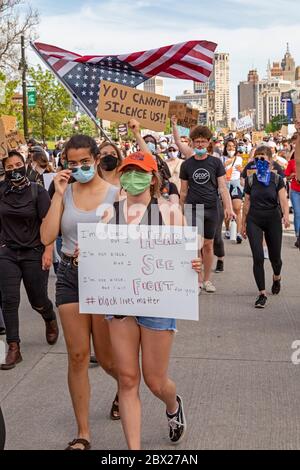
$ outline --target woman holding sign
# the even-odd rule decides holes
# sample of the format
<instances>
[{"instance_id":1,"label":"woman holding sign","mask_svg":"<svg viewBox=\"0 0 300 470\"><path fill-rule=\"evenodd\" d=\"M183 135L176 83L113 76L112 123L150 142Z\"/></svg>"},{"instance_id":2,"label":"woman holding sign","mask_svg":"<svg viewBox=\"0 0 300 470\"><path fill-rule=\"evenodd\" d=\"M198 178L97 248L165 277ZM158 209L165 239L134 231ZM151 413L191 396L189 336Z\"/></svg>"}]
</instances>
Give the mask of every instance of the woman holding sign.
<instances>
[{"instance_id":1,"label":"woman holding sign","mask_svg":"<svg viewBox=\"0 0 300 470\"><path fill-rule=\"evenodd\" d=\"M108 319L112 346L118 372L120 414L125 435L129 449L134 450L140 449L141 435L141 404L139 396L140 379L142 373L146 384L149 388L166 406L166 412L169 428L169 436L171 443L176 444L182 440L186 430L186 421L183 408L182 398L177 394L175 384L168 376L168 370L170 354L177 322L173 318L141 317L124 317L109 315ZM120 179L122 188L127 192L127 200L115 203L115 216L110 222L119 225L129 224L148 225L170 225L170 221L159 207L158 202L160 184L157 164L150 153L137 152L125 158L119 170L121 175ZM196 272L200 272L200 259L192 260L192 267ZM139 362L139 354L142 350L142 371ZM140 211L134 208L138 203ZM184 222L180 213L181 224Z\"/></svg>"},{"instance_id":2,"label":"woman holding sign","mask_svg":"<svg viewBox=\"0 0 300 470\"><path fill-rule=\"evenodd\" d=\"M79 314L78 263L77 234L77 223L97 223L102 219L98 209L103 204L113 205L119 189L107 183L98 173L99 152L96 142L90 137L83 135L75 135L69 140L64 149L65 157L68 169L60 171L54 179L55 191L49 211L43 222L41 229L41 240L54 242L61 231L62 237L62 251L61 262L57 273L56 300L64 332L68 354L69 367L68 372L69 387L78 427L77 438L68 444L67 450L90 450L89 410L90 388L88 376L88 369L90 357L90 337L92 336L97 361L107 373L116 379L116 373L112 358L108 327L104 317L100 315ZM71 176L77 181L68 185Z\"/></svg>"}]
</instances>

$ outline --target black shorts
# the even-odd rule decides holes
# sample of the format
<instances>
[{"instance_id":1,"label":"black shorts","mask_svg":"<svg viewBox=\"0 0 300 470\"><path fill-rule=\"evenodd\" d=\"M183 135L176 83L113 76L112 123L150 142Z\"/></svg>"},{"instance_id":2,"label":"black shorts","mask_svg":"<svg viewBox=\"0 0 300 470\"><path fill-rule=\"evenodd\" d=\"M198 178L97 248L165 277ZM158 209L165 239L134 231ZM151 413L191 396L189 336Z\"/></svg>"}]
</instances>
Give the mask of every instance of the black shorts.
<instances>
[{"instance_id":1,"label":"black shorts","mask_svg":"<svg viewBox=\"0 0 300 470\"><path fill-rule=\"evenodd\" d=\"M192 211L186 211L185 213L188 225L196 226L198 229L198 234L208 240L214 240L217 229L220 215L219 204L218 202L215 207L211 208L204 208L204 218L202 211L197 211L195 206L193 206Z\"/></svg>"},{"instance_id":2,"label":"black shorts","mask_svg":"<svg viewBox=\"0 0 300 470\"><path fill-rule=\"evenodd\" d=\"M232 185L230 185L229 191L231 199L232 200L238 199L239 200L243 200L243 193L239 187L235 187Z\"/></svg>"},{"instance_id":3,"label":"black shorts","mask_svg":"<svg viewBox=\"0 0 300 470\"><path fill-rule=\"evenodd\" d=\"M79 303L79 297L78 274L78 267L73 263L71 259L66 259L63 257L59 264L57 273L56 292L56 306L58 307L61 305L73 303Z\"/></svg>"}]
</instances>

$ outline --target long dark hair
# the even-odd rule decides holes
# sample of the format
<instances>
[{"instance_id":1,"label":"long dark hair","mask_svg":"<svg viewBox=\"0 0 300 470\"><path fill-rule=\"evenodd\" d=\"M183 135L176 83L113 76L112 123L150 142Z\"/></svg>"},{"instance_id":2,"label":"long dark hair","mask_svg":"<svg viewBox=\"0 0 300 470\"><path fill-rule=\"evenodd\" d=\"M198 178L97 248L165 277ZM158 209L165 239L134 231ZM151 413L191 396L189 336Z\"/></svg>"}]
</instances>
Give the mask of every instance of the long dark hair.
<instances>
[{"instance_id":1,"label":"long dark hair","mask_svg":"<svg viewBox=\"0 0 300 470\"><path fill-rule=\"evenodd\" d=\"M230 142L234 144L235 148L235 156L237 153L237 144L235 140L233 139L227 139L225 143L223 155L226 157L228 157L228 154L227 147Z\"/></svg>"}]
</instances>

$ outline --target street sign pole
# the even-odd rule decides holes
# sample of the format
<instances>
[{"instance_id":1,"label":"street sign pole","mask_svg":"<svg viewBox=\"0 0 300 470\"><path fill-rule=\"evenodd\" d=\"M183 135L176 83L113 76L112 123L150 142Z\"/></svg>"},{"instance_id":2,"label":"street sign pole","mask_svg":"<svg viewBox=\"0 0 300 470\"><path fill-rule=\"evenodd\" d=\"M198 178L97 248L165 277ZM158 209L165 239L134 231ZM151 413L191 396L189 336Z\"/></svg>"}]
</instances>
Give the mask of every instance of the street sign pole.
<instances>
[{"instance_id":1,"label":"street sign pole","mask_svg":"<svg viewBox=\"0 0 300 470\"><path fill-rule=\"evenodd\" d=\"M22 81L23 103L23 120L24 136L27 141L29 136L28 133L28 118L27 97L26 77L26 73L27 67L25 56L25 44L24 37L22 34L21 39L21 60L20 67L22 70Z\"/></svg>"}]
</instances>

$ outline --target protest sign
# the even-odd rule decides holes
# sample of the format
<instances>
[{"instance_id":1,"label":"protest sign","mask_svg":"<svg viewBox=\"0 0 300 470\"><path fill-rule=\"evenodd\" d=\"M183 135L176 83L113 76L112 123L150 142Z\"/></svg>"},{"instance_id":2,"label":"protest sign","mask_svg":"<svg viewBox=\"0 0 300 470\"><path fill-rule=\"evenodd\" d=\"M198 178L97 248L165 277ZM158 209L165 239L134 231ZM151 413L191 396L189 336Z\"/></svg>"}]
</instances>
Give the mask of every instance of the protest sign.
<instances>
[{"instance_id":1,"label":"protest sign","mask_svg":"<svg viewBox=\"0 0 300 470\"><path fill-rule=\"evenodd\" d=\"M123 136L128 134L128 129L126 124L120 124L118 127L118 132L119 136Z\"/></svg>"},{"instance_id":2,"label":"protest sign","mask_svg":"<svg viewBox=\"0 0 300 470\"><path fill-rule=\"evenodd\" d=\"M16 130L17 124L17 120L15 116L6 115L2 115L1 118L0 118L3 124L5 131L6 135L7 134L11 131L12 131Z\"/></svg>"},{"instance_id":3,"label":"protest sign","mask_svg":"<svg viewBox=\"0 0 300 470\"><path fill-rule=\"evenodd\" d=\"M6 140L9 151L10 150L18 149L20 146L26 144L26 142L24 136L19 132L15 130L13 131L8 132L10 133L6 133Z\"/></svg>"},{"instance_id":4,"label":"protest sign","mask_svg":"<svg viewBox=\"0 0 300 470\"><path fill-rule=\"evenodd\" d=\"M44 186L47 191L48 191L50 185L53 180L53 179L56 175L57 174L53 172L51 173L45 173L43 174Z\"/></svg>"},{"instance_id":5,"label":"protest sign","mask_svg":"<svg viewBox=\"0 0 300 470\"><path fill-rule=\"evenodd\" d=\"M171 101L169 108L169 118L174 114L177 118L177 123L178 125L186 128L190 128L198 124L199 111L191 107L186 104L175 101Z\"/></svg>"},{"instance_id":6,"label":"protest sign","mask_svg":"<svg viewBox=\"0 0 300 470\"><path fill-rule=\"evenodd\" d=\"M253 131L252 134L252 142L255 146L257 143L261 143L266 134L265 133L264 131Z\"/></svg>"},{"instance_id":7,"label":"protest sign","mask_svg":"<svg viewBox=\"0 0 300 470\"><path fill-rule=\"evenodd\" d=\"M18 149L20 145L25 144L26 142L22 134L16 130L16 124L17 122L15 116L4 116L2 115L0 119L0 159L4 158L9 150Z\"/></svg>"},{"instance_id":8,"label":"protest sign","mask_svg":"<svg viewBox=\"0 0 300 470\"><path fill-rule=\"evenodd\" d=\"M191 267L191 261L197 257L197 230L192 227L185 227L122 225L100 224L78 224L79 260L79 300L81 313L100 314L129 315L174 318L190 320L198 320L198 277Z\"/></svg>"},{"instance_id":9,"label":"protest sign","mask_svg":"<svg viewBox=\"0 0 300 470\"><path fill-rule=\"evenodd\" d=\"M244 116L246 117L241 118L236 121L236 129L239 131L250 129L252 129L254 125L253 122L252 118L249 116Z\"/></svg>"},{"instance_id":10,"label":"protest sign","mask_svg":"<svg viewBox=\"0 0 300 470\"><path fill-rule=\"evenodd\" d=\"M2 159L6 157L8 152L8 150L6 138L4 125L0 118L0 159Z\"/></svg>"},{"instance_id":11,"label":"protest sign","mask_svg":"<svg viewBox=\"0 0 300 470\"><path fill-rule=\"evenodd\" d=\"M296 104L294 105L295 111L295 115L296 121L299 121L300 123L300 104Z\"/></svg>"},{"instance_id":12,"label":"protest sign","mask_svg":"<svg viewBox=\"0 0 300 470\"><path fill-rule=\"evenodd\" d=\"M169 97L146 92L107 81L101 80L99 104L97 114L100 118L115 122L127 122L132 118L136 119L143 126L155 131L164 131L168 115L169 105Z\"/></svg>"}]
</instances>

